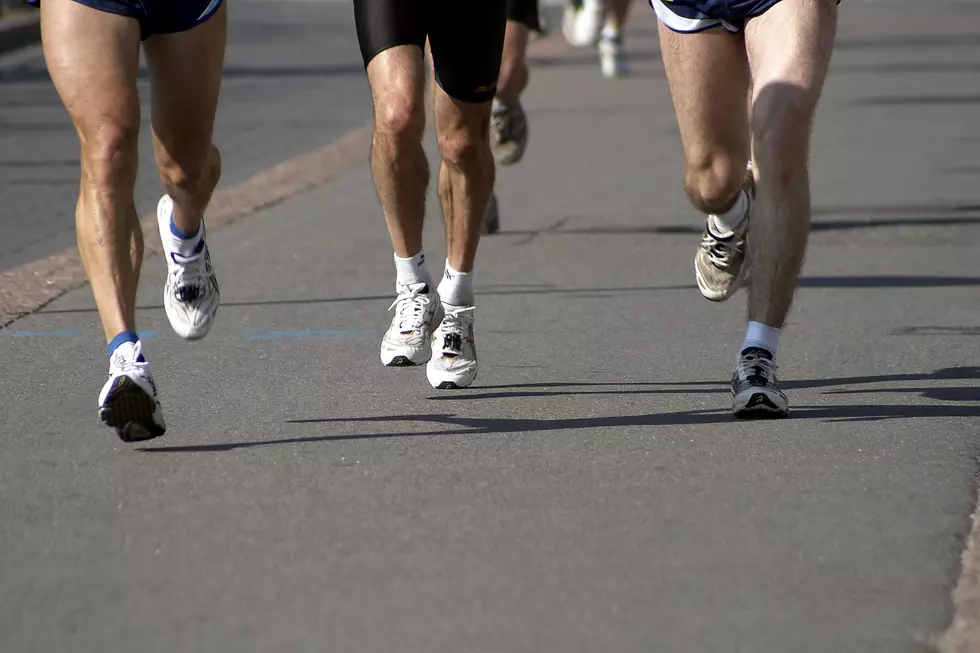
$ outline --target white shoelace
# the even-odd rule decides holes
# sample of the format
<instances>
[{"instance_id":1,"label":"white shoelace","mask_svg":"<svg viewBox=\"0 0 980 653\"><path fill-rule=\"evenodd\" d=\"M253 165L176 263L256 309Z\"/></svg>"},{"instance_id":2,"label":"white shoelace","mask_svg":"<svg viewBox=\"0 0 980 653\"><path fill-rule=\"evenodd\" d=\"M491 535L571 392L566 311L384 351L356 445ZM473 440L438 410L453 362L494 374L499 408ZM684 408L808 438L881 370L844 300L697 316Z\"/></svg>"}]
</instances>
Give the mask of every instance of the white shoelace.
<instances>
[{"instance_id":1,"label":"white shoelace","mask_svg":"<svg viewBox=\"0 0 980 653\"><path fill-rule=\"evenodd\" d=\"M469 334L470 328L473 318L473 314L475 310L475 306L468 306L451 309L447 309L442 322L439 328L443 333L444 338L442 346L443 350L458 351L462 350L462 344ZM453 341L458 341L458 347L456 342Z\"/></svg>"},{"instance_id":2,"label":"white shoelace","mask_svg":"<svg viewBox=\"0 0 980 653\"><path fill-rule=\"evenodd\" d=\"M169 270L171 284L178 299L184 301L184 289L197 289L193 299L205 293L207 288L207 280L213 275L213 268L207 253L206 246L198 253L191 256L183 256L178 253L176 258L169 254L172 264Z\"/></svg>"},{"instance_id":3,"label":"white shoelace","mask_svg":"<svg viewBox=\"0 0 980 653\"><path fill-rule=\"evenodd\" d=\"M397 327L403 333L409 333L421 328L425 322L427 312L432 300L431 294L425 292L427 284L417 283L399 287L398 296L387 310L396 309Z\"/></svg>"}]
</instances>

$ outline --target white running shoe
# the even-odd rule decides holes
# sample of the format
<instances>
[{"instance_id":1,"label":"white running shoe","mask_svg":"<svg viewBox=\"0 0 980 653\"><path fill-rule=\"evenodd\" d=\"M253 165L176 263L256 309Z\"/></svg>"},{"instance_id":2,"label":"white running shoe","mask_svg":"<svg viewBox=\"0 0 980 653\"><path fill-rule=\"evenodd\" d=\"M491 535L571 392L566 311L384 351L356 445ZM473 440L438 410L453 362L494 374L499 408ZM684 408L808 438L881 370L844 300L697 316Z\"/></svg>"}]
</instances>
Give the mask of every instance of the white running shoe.
<instances>
[{"instance_id":1,"label":"white running shoe","mask_svg":"<svg viewBox=\"0 0 980 653\"><path fill-rule=\"evenodd\" d=\"M99 399L99 416L103 423L115 429L119 438L127 443L152 439L163 435L166 430L161 404L157 398L157 390L149 369L149 365L142 354L141 343L123 343L117 347L110 360L109 378L101 391Z\"/></svg>"},{"instance_id":2,"label":"white running shoe","mask_svg":"<svg viewBox=\"0 0 980 653\"><path fill-rule=\"evenodd\" d=\"M574 47L585 47L595 45L598 41L605 14L605 9L601 0L567 0L563 16L562 30L565 40Z\"/></svg>"},{"instance_id":3,"label":"white running shoe","mask_svg":"<svg viewBox=\"0 0 980 653\"><path fill-rule=\"evenodd\" d=\"M204 223L201 223L202 237L200 250L190 256L184 256L168 247L172 239L170 226L173 210L173 200L165 194L159 202L157 209L158 225L168 265L168 274L164 290L164 306L172 328L180 337L190 340L197 340L206 336L212 325L219 306L220 295L218 284L207 247Z\"/></svg>"},{"instance_id":4,"label":"white running shoe","mask_svg":"<svg viewBox=\"0 0 980 653\"><path fill-rule=\"evenodd\" d=\"M395 314L383 339L380 355L383 365L394 367L413 366L426 363L431 357L430 337L433 329L442 318L442 307L437 294L426 283L396 284L397 297L388 310L395 309Z\"/></svg>"},{"instance_id":5,"label":"white running shoe","mask_svg":"<svg viewBox=\"0 0 980 653\"><path fill-rule=\"evenodd\" d=\"M443 303L444 317L432 335L432 347L434 351L426 369L427 379L432 387L438 389L455 389L467 387L476 379L478 366L474 338L474 328L475 306L454 306Z\"/></svg>"},{"instance_id":6,"label":"white running shoe","mask_svg":"<svg viewBox=\"0 0 980 653\"><path fill-rule=\"evenodd\" d=\"M742 189L747 199L745 215L736 231L726 236L715 235L710 227L711 217L707 218L695 259L695 268L697 284L703 296L712 301L723 301L731 297L742 286L747 270L747 237L755 194L755 183L751 163L748 165Z\"/></svg>"}]
</instances>

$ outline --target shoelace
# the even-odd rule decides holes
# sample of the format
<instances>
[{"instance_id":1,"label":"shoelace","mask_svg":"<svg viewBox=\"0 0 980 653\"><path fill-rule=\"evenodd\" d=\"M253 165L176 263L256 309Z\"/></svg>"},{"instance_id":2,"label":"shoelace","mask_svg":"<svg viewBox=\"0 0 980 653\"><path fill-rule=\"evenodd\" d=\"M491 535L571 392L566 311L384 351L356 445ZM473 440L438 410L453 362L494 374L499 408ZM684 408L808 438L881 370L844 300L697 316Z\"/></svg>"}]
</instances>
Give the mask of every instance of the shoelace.
<instances>
[{"instance_id":1,"label":"shoelace","mask_svg":"<svg viewBox=\"0 0 980 653\"><path fill-rule=\"evenodd\" d=\"M731 244L720 241L709 232L706 232L699 246L708 253L709 261L719 269L726 270L730 267L737 252L741 239L737 238L733 238Z\"/></svg>"},{"instance_id":2,"label":"shoelace","mask_svg":"<svg viewBox=\"0 0 980 653\"><path fill-rule=\"evenodd\" d=\"M213 269L205 247L200 253L190 256L179 256L183 260L178 261L171 256L176 265L171 266L170 271L171 281L176 297L182 301L193 301L201 295L207 287L206 283L213 273Z\"/></svg>"},{"instance_id":3,"label":"shoelace","mask_svg":"<svg viewBox=\"0 0 980 653\"><path fill-rule=\"evenodd\" d=\"M472 314L475 310L475 306L469 306L450 310L446 310L443 320L439 328L443 333L444 337L443 342L443 349L457 352L461 350L463 341L468 335L469 328L469 323L472 319Z\"/></svg>"},{"instance_id":4,"label":"shoelace","mask_svg":"<svg viewBox=\"0 0 980 653\"><path fill-rule=\"evenodd\" d=\"M737 372L738 378L756 384L760 381L766 384L770 384L774 382L775 375L778 365L771 360L754 354L750 354L740 358L737 365Z\"/></svg>"},{"instance_id":5,"label":"shoelace","mask_svg":"<svg viewBox=\"0 0 980 653\"><path fill-rule=\"evenodd\" d=\"M419 283L401 287L399 293L394 301L387 310L391 310L397 307L396 313L398 328L403 334L419 329L423 324L427 309L432 300L431 296L424 292L427 288L426 284Z\"/></svg>"}]
</instances>

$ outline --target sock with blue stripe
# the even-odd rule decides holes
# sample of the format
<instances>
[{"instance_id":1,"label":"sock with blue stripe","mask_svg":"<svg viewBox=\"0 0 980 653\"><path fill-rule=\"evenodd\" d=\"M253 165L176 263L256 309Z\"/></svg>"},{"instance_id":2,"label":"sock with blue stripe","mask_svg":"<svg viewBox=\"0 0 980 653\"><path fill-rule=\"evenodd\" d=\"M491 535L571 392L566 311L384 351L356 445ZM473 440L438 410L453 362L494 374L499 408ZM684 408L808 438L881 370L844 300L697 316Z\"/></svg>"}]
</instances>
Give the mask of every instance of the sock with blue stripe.
<instances>
[{"instance_id":1,"label":"sock with blue stripe","mask_svg":"<svg viewBox=\"0 0 980 653\"><path fill-rule=\"evenodd\" d=\"M139 337L136 332L128 331L124 331L115 336L107 345L107 352L110 358L114 354L117 348L124 344L130 343L135 344L139 342Z\"/></svg>"},{"instance_id":2,"label":"sock with blue stripe","mask_svg":"<svg viewBox=\"0 0 980 653\"><path fill-rule=\"evenodd\" d=\"M175 252L185 257L193 256L201 252L204 246L203 229L199 223L196 233L188 234L180 230L175 224L173 220L173 213L171 213L170 224L170 242L165 244L168 251Z\"/></svg>"}]
</instances>

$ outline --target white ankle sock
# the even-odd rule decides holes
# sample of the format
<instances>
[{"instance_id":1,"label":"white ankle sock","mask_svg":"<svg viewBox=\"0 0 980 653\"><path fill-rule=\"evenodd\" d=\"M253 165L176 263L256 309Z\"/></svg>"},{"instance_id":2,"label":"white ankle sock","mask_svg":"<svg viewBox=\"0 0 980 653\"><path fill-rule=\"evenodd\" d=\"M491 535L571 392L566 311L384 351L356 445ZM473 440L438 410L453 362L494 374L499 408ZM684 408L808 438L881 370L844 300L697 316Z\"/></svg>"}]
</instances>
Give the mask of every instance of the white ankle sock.
<instances>
[{"instance_id":1,"label":"white ankle sock","mask_svg":"<svg viewBox=\"0 0 980 653\"><path fill-rule=\"evenodd\" d=\"M771 327L759 322L749 321L745 338L740 351L750 347L760 348L769 351L772 355L773 361L775 359L779 345L781 333L780 329Z\"/></svg>"},{"instance_id":2,"label":"white ankle sock","mask_svg":"<svg viewBox=\"0 0 980 653\"><path fill-rule=\"evenodd\" d=\"M396 271L396 280L399 285L406 285L420 283L425 283L431 287L432 283L432 279L425 263L425 259L424 250L420 250L416 255L408 258L404 258L394 255Z\"/></svg>"},{"instance_id":3,"label":"white ankle sock","mask_svg":"<svg viewBox=\"0 0 980 653\"><path fill-rule=\"evenodd\" d=\"M455 306L473 306L475 301L472 283L472 273L464 273L454 270L447 260L444 275L438 287L438 293L442 302Z\"/></svg>"},{"instance_id":4,"label":"white ankle sock","mask_svg":"<svg viewBox=\"0 0 980 653\"><path fill-rule=\"evenodd\" d=\"M731 208L727 211L721 214L710 214L708 220L711 230L716 236L725 237L732 235L745 219L748 206L748 201L744 190L740 190L737 199Z\"/></svg>"}]
</instances>

